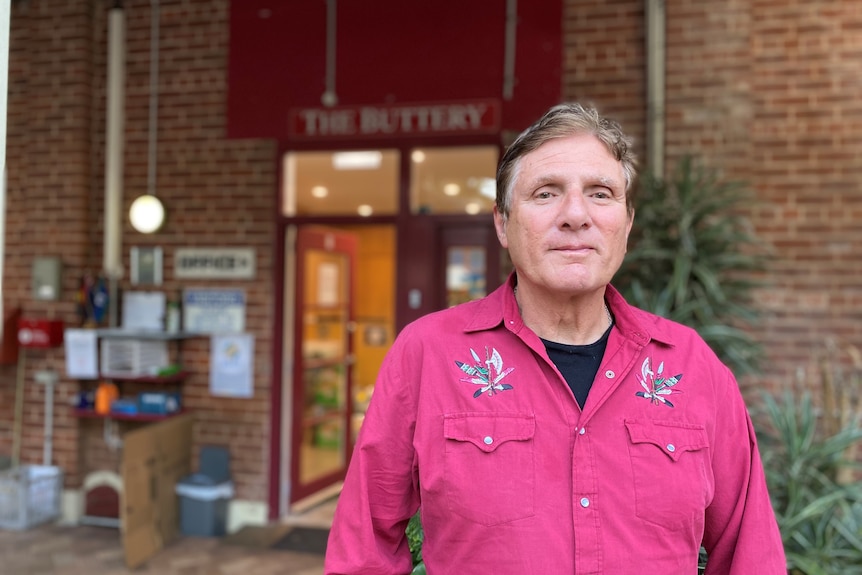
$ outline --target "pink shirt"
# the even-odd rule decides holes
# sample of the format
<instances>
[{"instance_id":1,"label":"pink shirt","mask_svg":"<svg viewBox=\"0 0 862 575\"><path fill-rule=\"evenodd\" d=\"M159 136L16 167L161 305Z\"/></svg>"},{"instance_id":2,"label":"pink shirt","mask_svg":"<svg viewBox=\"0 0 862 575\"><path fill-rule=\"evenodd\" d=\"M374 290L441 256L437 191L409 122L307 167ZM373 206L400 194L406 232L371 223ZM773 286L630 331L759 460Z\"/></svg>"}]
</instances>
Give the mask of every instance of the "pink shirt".
<instances>
[{"instance_id":1,"label":"pink shirt","mask_svg":"<svg viewBox=\"0 0 862 575\"><path fill-rule=\"evenodd\" d=\"M786 575L781 539L769 500L754 431L734 377L693 330L629 306L613 287L605 295L616 322L583 412L537 336L521 320L510 282L483 299L427 316L404 328L384 361L339 500L328 545L325 574L410 574L411 561L404 533L407 520L421 504L425 539L423 555L429 574L553 575L558 574L695 575L700 544L709 551L708 575Z\"/></svg>"}]
</instances>

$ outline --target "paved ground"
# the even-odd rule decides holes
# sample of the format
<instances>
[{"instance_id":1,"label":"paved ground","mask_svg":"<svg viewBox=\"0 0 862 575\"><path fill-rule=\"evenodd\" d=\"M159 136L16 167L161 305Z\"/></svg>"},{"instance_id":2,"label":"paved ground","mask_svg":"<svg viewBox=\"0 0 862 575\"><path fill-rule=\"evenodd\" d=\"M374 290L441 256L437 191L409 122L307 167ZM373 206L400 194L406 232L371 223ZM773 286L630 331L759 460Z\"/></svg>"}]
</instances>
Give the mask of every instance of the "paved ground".
<instances>
[{"instance_id":1,"label":"paved ground","mask_svg":"<svg viewBox=\"0 0 862 575\"><path fill-rule=\"evenodd\" d=\"M315 554L281 551L236 544L217 538L182 537L170 544L142 567L132 571L126 568L117 529L86 526L39 526L26 531L0 531L0 575L119 575L123 574L174 575L322 575L323 557Z\"/></svg>"},{"instance_id":2,"label":"paved ground","mask_svg":"<svg viewBox=\"0 0 862 575\"><path fill-rule=\"evenodd\" d=\"M292 526L326 527L330 525L336 501L332 500L317 507L302 515L289 518L284 525L245 529L231 536L220 538L182 537L172 542L140 568L131 571L125 566L119 531L114 528L83 526L44 525L24 531L0 530L0 575L291 575L323 575L323 557L319 554L268 549L268 545Z\"/></svg>"}]
</instances>

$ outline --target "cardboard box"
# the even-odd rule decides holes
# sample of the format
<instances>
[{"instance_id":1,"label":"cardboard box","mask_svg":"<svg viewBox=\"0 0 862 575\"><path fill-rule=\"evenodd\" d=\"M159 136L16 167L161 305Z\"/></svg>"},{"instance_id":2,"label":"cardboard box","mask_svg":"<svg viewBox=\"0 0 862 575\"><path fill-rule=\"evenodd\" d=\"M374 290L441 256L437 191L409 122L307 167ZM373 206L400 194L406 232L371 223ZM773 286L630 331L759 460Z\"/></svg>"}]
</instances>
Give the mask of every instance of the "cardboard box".
<instances>
[{"instance_id":1,"label":"cardboard box","mask_svg":"<svg viewBox=\"0 0 862 575\"><path fill-rule=\"evenodd\" d=\"M121 507L121 531L126 565L131 569L140 566L177 536L179 532L179 507L175 486L184 477L190 473L191 467L193 418L190 414L177 416L130 431L123 436L123 458L121 469L123 488Z\"/></svg>"}]
</instances>

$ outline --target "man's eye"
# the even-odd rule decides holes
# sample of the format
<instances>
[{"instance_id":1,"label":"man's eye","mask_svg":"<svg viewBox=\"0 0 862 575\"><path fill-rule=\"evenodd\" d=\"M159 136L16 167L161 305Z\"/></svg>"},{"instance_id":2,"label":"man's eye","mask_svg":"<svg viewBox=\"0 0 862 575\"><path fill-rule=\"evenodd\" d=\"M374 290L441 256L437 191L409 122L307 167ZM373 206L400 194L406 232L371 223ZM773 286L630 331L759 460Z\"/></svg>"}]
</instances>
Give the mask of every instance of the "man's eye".
<instances>
[{"instance_id":1,"label":"man's eye","mask_svg":"<svg viewBox=\"0 0 862 575\"><path fill-rule=\"evenodd\" d=\"M538 191L536 194L536 198L539 199L547 199L551 197L551 193L547 191Z\"/></svg>"},{"instance_id":2,"label":"man's eye","mask_svg":"<svg viewBox=\"0 0 862 575\"><path fill-rule=\"evenodd\" d=\"M608 199L613 197L612 191L606 188L601 188L601 187L594 190L592 196L601 199Z\"/></svg>"}]
</instances>

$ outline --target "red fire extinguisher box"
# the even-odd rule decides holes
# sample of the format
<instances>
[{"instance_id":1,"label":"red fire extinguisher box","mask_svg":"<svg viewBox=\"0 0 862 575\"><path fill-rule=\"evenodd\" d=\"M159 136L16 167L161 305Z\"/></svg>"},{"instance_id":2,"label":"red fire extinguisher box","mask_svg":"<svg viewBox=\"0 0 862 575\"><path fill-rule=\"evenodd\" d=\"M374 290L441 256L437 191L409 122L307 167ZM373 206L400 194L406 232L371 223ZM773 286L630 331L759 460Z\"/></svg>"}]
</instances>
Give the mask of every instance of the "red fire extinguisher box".
<instances>
[{"instance_id":1,"label":"red fire extinguisher box","mask_svg":"<svg viewBox=\"0 0 862 575\"><path fill-rule=\"evenodd\" d=\"M19 343L22 347L35 348L43 348L56 347L63 344L63 322L60 320L38 319L30 318L20 318L18 321L18 339Z\"/></svg>"}]
</instances>

